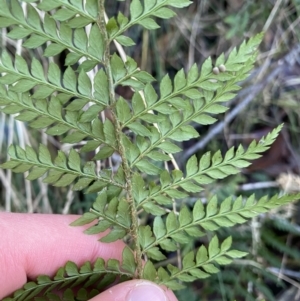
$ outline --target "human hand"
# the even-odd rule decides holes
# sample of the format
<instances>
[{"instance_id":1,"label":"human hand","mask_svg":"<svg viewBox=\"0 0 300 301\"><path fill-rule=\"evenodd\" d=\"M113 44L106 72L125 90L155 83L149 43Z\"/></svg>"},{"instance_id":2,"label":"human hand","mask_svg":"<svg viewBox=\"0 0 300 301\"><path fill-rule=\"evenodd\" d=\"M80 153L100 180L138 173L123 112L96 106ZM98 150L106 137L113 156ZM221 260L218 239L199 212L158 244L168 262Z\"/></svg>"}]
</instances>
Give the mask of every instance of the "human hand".
<instances>
[{"instance_id":1,"label":"human hand","mask_svg":"<svg viewBox=\"0 0 300 301\"><path fill-rule=\"evenodd\" d=\"M96 258L101 257L106 260L112 257L121 261L124 244L121 240L110 244L98 242L95 236L88 236L83 233L83 227L72 227L68 225L79 217L72 215L21 214L18 213L0 213L0 231L1 235L0 246L0 300L14 291L20 288L26 283L28 278L33 279L42 274L53 277L60 266L64 266L67 261L72 261L81 266L86 261L94 262ZM175 301L177 300L172 291L168 290L148 281L142 280L131 280L114 286L103 292L90 300L97 301L103 300L108 301Z\"/></svg>"}]
</instances>

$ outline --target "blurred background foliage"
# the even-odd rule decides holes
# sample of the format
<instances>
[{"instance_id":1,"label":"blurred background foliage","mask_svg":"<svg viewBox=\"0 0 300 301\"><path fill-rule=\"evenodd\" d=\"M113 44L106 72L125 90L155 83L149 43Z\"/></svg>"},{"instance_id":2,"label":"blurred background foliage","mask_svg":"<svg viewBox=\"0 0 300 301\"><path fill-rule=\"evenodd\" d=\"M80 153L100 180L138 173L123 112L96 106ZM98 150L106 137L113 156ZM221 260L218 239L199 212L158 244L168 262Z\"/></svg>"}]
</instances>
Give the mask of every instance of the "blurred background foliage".
<instances>
[{"instance_id":1,"label":"blurred background foliage","mask_svg":"<svg viewBox=\"0 0 300 301\"><path fill-rule=\"evenodd\" d=\"M240 174L208 187L205 191L183 201L190 206L200 197L204 202L216 193L220 200L230 195L241 195L248 196L254 192L258 197L264 195L281 194L300 190L300 51L300 0L195 0L187 10L179 10L176 17L170 20L159 20L161 29L149 32L140 27L131 28L128 33L137 44L124 50L137 61L140 68L153 74L159 81L166 72L173 76L182 68L187 71L195 62L200 66L209 55L214 59L223 52L227 53L246 39L264 30L265 36L259 52L256 67L248 80L242 84L243 89L234 100L229 103L231 110L219 119L219 123L208 127L198 127L201 138L182 145L184 153L175 159L183 167L188 157L195 153L199 156L209 150L213 152L220 149L224 152L231 146L241 144L247 146L252 139L259 139L278 124L285 122L285 127L278 139L269 151L249 168ZM220 238L232 235L236 248L249 252L249 256L241 260L237 260L230 266L222 268L222 272L210 278L191 284L184 290L177 293L179 300L197 301L270 300L289 301L300 300L300 218L299 201L288 206L261 216L244 225L219 231ZM80 214L88 210L95 197L91 194L75 193L70 189L50 187L40 180L30 182L26 180L23 174L13 174L9 171L0 170L0 211L47 213L75 213ZM7 146L13 143L23 146L27 144L37 147L40 142L47 145L54 154L59 149L67 151L73 146L60 143L57 137L47 137L43 132L28 128L25 124L18 122L11 116L0 113L0 159L1 163L7 160ZM6 38L7 31L2 30L1 49L7 48L12 54L18 53L29 60L33 57L39 58L45 66L50 62L42 57L39 49L31 50L21 49L21 42L12 41ZM128 14L130 1L107 1L107 12L109 16L115 15L119 10ZM206 238L193 241L182 249L183 254L207 241L213 234L208 233ZM129 99L132 94L132 90L122 87L116 92ZM119 158L114 156L109 162L101 162L102 166L118 164ZM65 54L54 59L64 68ZM171 254L166 262L176 262L179 255ZM146 215L143 222L152 222Z\"/></svg>"}]
</instances>

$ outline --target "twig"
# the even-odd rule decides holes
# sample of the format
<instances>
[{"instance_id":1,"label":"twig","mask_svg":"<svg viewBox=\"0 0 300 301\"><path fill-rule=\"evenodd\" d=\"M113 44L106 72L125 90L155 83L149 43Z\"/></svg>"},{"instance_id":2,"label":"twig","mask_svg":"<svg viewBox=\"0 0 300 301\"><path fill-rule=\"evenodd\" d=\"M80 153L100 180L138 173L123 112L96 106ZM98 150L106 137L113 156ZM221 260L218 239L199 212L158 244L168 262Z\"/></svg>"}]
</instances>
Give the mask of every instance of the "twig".
<instances>
[{"instance_id":1,"label":"twig","mask_svg":"<svg viewBox=\"0 0 300 301\"><path fill-rule=\"evenodd\" d=\"M286 275L290 275L292 277L296 277L298 278L300 273L295 272L284 269L283 272L284 273L280 275L279 273L279 269L277 268L272 267L266 268L262 265L252 260L246 260L236 259L232 262L235 264L244 265L244 266L249 265L261 270L265 269L271 273L277 276L287 282L300 289L300 285L299 282L296 281L286 276Z\"/></svg>"},{"instance_id":2,"label":"twig","mask_svg":"<svg viewBox=\"0 0 300 301\"><path fill-rule=\"evenodd\" d=\"M188 58L187 70L189 70L192 66L194 62L195 56L195 47L194 47L198 31L199 27L200 13L197 13L193 21L191 31L189 47Z\"/></svg>"},{"instance_id":3,"label":"twig","mask_svg":"<svg viewBox=\"0 0 300 301\"><path fill-rule=\"evenodd\" d=\"M28 134L25 127L24 123L21 122L17 120L16 119L15 124L16 131L18 138L20 147L24 149L26 145L30 145ZM31 189L31 185L30 181L25 178L27 177L29 173L28 171L24 173L24 180L25 196L27 207L27 212L29 213L33 213L32 193Z\"/></svg>"},{"instance_id":4,"label":"twig","mask_svg":"<svg viewBox=\"0 0 300 301\"><path fill-rule=\"evenodd\" d=\"M0 169L0 179L2 184L5 188L6 190L6 194L10 193L9 202L7 203L6 201L5 206L5 211L7 212L11 212L11 205L10 200L12 200L14 206L18 209L22 208L21 207L21 203L18 197L15 192L11 182L9 178L7 178L7 174L5 174L3 170Z\"/></svg>"},{"instance_id":5,"label":"twig","mask_svg":"<svg viewBox=\"0 0 300 301\"><path fill-rule=\"evenodd\" d=\"M12 188L12 182L11 184L12 178L12 172L11 170L7 170L6 173L6 179L9 184L6 186L5 205L5 211L10 212L11 212L11 206ZM8 145L11 145L13 141L14 127L14 120L12 116L9 116L8 121L8 136L7 141ZM7 159L9 159L9 156L7 156Z\"/></svg>"},{"instance_id":6,"label":"twig","mask_svg":"<svg viewBox=\"0 0 300 301\"><path fill-rule=\"evenodd\" d=\"M277 187L280 185L275 181L268 181L266 182L262 182L252 183L244 184L239 186L239 190L243 191L254 190L273 187Z\"/></svg>"},{"instance_id":7,"label":"twig","mask_svg":"<svg viewBox=\"0 0 300 301\"><path fill-rule=\"evenodd\" d=\"M258 216L254 217L253 217L250 224L252 236L252 251L251 253L253 257L257 259L259 247L261 240L261 233L260 228L261 230L261 224L259 221L259 220ZM252 293L253 292L254 284L252 280L249 280L248 282L247 289L248 293Z\"/></svg>"},{"instance_id":8,"label":"twig","mask_svg":"<svg viewBox=\"0 0 300 301\"><path fill-rule=\"evenodd\" d=\"M300 272L296 272L291 270L285 269L280 269L275 267L271 267L267 269L269 270L269 271L275 274L279 274L281 273L287 276L288 276L295 278L299 278L300 280Z\"/></svg>"},{"instance_id":9,"label":"twig","mask_svg":"<svg viewBox=\"0 0 300 301\"><path fill-rule=\"evenodd\" d=\"M50 202L48 196L48 184L43 182L41 178L37 180L39 181L39 182L42 195L42 201L44 208L44 210L48 213L53 213ZM49 136L46 135L45 132L42 132L41 138L44 145L46 145L48 144Z\"/></svg>"},{"instance_id":10,"label":"twig","mask_svg":"<svg viewBox=\"0 0 300 301\"><path fill-rule=\"evenodd\" d=\"M265 32L269 29L269 27L271 24L280 6L283 1L284 0L277 0L264 26L262 31Z\"/></svg>"},{"instance_id":11,"label":"twig","mask_svg":"<svg viewBox=\"0 0 300 301\"><path fill-rule=\"evenodd\" d=\"M70 207L73 202L74 198L74 194L71 188L68 191L67 196L67 200L64 207L62 211L62 214L68 214L69 212Z\"/></svg>"}]
</instances>

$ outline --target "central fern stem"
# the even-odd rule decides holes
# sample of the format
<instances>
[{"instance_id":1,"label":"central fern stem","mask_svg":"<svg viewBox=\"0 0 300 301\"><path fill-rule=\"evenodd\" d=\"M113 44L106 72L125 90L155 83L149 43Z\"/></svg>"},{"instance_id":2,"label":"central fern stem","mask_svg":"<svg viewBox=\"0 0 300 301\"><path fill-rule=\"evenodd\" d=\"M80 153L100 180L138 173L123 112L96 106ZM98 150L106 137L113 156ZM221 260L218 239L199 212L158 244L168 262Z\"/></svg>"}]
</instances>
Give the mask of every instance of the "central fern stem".
<instances>
[{"instance_id":1,"label":"central fern stem","mask_svg":"<svg viewBox=\"0 0 300 301\"><path fill-rule=\"evenodd\" d=\"M112 108L111 111L113 118L113 122L115 127L115 131L118 148L118 151L121 157L122 161L122 166L124 173L126 182L127 200L130 205L131 220L132 224L131 229L131 235L134 245L135 256L135 260L137 265L137 277L142 278L143 263L142 258L142 254L139 242L138 233L138 218L137 209L134 201L133 194L132 184L131 179L131 170L126 157L126 151L121 139L122 128L120 123L113 108L116 101L113 79L111 68L110 57L110 40L106 29L105 14L105 0L99 0L98 4L99 6L99 12L98 25L104 37L105 41L105 51L103 59L104 65L108 80L110 104Z\"/></svg>"}]
</instances>

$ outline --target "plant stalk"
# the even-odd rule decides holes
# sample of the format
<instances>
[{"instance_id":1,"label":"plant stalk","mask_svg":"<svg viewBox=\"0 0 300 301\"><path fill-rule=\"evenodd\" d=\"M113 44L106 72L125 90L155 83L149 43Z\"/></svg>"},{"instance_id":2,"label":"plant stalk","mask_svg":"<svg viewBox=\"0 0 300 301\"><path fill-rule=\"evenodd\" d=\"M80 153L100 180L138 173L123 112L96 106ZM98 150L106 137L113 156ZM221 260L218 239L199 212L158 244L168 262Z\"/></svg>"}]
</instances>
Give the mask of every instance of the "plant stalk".
<instances>
[{"instance_id":1,"label":"plant stalk","mask_svg":"<svg viewBox=\"0 0 300 301\"><path fill-rule=\"evenodd\" d=\"M103 59L104 65L108 80L109 92L109 96L112 116L115 129L116 138L118 147L118 151L121 157L122 161L122 167L125 175L127 196L127 200L130 205L130 211L132 223L131 228L131 237L133 241L135 257L135 259L137 266L137 278L142 278L143 264L142 257L142 253L139 242L138 233L138 218L137 209L134 201L132 184L131 180L132 176L130 167L126 158L126 151L124 146L122 142L122 127L117 117L114 107L116 100L114 85L110 61L110 40L106 29L105 14L105 0L99 0L98 5L99 14L98 21L98 25L104 37L105 43L105 50Z\"/></svg>"}]
</instances>

